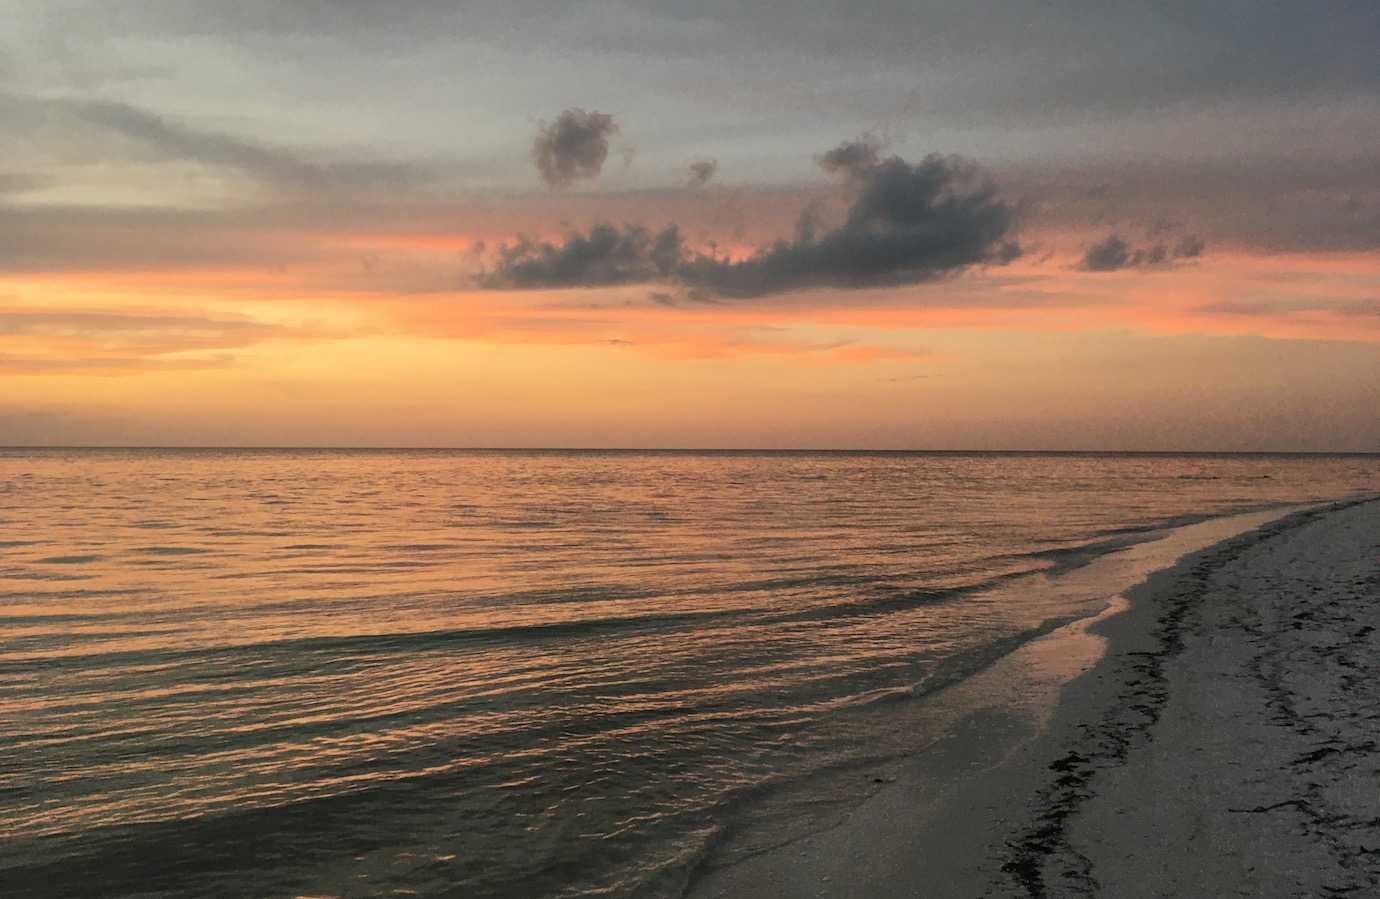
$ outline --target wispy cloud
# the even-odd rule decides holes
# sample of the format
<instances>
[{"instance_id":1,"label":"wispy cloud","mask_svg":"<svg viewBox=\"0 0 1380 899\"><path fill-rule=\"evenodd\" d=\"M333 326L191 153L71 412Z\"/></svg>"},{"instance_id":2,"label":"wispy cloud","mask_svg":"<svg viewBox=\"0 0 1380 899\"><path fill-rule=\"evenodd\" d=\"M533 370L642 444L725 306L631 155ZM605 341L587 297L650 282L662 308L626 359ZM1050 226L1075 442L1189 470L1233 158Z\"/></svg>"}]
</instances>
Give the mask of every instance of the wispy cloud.
<instances>
[{"instance_id":1,"label":"wispy cloud","mask_svg":"<svg viewBox=\"0 0 1380 899\"><path fill-rule=\"evenodd\" d=\"M718 161L711 159L703 159L692 162L688 168L687 186L693 189L703 187L713 180L718 170Z\"/></svg>"},{"instance_id":2,"label":"wispy cloud","mask_svg":"<svg viewBox=\"0 0 1380 899\"><path fill-rule=\"evenodd\" d=\"M0 352L0 372L17 375L51 375L77 373L138 373L160 371L195 371L228 367L235 362L232 354L219 354L198 357L155 359L115 356L85 356L69 358L13 355Z\"/></svg>"},{"instance_id":3,"label":"wispy cloud","mask_svg":"<svg viewBox=\"0 0 1380 899\"><path fill-rule=\"evenodd\" d=\"M39 191L52 185L57 181L53 176L39 173L9 172L11 173L0 173L0 196L10 196Z\"/></svg>"},{"instance_id":4,"label":"wispy cloud","mask_svg":"<svg viewBox=\"0 0 1380 899\"><path fill-rule=\"evenodd\" d=\"M233 335L260 339L283 330L278 326L246 318L214 318L200 316L127 312L64 310L0 309L0 337L40 335L98 337L162 334L175 334L185 338L216 335L218 339Z\"/></svg>"},{"instance_id":5,"label":"wispy cloud","mask_svg":"<svg viewBox=\"0 0 1380 899\"><path fill-rule=\"evenodd\" d=\"M195 127L129 104L105 100L49 101L64 108L82 120L139 142L168 158L227 168L283 185L317 188L336 186L364 187L409 185L426 181L426 176L418 167L399 163L319 161L311 160L294 151L216 131Z\"/></svg>"},{"instance_id":6,"label":"wispy cloud","mask_svg":"<svg viewBox=\"0 0 1380 899\"><path fill-rule=\"evenodd\" d=\"M1320 315L1369 320L1380 326L1380 300L1353 300L1327 301L1316 299L1277 302L1259 301L1226 301L1198 306L1197 311L1210 315L1235 316L1252 318L1259 317L1273 317L1297 315Z\"/></svg>"},{"instance_id":7,"label":"wispy cloud","mask_svg":"<svg viewBox=\"0 0 1380 899\"><path fill-rule=\"evenodd\" d=\"M241 316L171 313L155 311L12 307L0 309L0 367L7 371L37 374L100 370L136 371L225 367L234 361L232 352L275 339L317 339L327 335L317 329L272 323Z\"/></svg>"}]
</instances>

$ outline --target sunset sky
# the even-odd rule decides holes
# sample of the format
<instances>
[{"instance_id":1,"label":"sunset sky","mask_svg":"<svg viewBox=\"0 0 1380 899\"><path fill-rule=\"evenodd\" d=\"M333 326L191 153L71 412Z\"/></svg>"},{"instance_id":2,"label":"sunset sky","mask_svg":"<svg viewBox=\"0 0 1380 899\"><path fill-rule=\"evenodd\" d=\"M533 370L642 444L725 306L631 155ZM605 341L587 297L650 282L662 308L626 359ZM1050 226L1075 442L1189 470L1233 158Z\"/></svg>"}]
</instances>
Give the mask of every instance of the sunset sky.
<instances>
[{"instance_id":1,"label":"sunset sky","mask_svg":"<svg viewBox=\"0 0 1380 899\"><path fill-rule=\"evenodd\" d=\"M1380 451L1380 4L1365 2L759 2L485 2L0 0L0 445L552 446Z\"/></svg>"}]
</instances>

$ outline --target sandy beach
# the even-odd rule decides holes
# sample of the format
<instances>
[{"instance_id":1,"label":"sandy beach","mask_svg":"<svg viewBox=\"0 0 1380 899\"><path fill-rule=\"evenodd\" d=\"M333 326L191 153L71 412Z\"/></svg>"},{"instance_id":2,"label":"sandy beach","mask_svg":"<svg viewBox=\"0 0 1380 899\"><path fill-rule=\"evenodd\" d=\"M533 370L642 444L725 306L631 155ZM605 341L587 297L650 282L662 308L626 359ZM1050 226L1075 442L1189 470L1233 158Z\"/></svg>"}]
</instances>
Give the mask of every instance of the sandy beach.
<instances>
[{"instance_id":1,"label":"sandy beach","mask_svg":"<svg viewBox=\"0 0 1380 899\"><path fill-rule=\"evenodd\" d=\"M1377 895L1380 883L1380 684L1373 676L1380 643L1380 504L1372 500L1313 508L1276 519L1188 556L1145 580L1108 613L1044 638L959 688L971 692L1009 688L1016 665L1080 668L1057 686L1052 713L1032 716L998 704L968 714L945 741L924 748L854 811L825 831L721 866L705 866L689 896L1262 896Z\"/></svg>"}]
</instances>

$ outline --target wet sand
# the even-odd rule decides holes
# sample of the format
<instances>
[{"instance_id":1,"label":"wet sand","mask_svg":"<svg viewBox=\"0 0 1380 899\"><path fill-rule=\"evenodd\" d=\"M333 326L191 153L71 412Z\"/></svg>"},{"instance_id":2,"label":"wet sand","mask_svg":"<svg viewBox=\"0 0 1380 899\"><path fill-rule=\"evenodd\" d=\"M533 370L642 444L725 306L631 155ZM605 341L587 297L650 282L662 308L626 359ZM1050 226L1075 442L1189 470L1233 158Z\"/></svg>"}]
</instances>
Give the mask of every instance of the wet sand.
<instances>
[{"instance_id":1,"label":"wet sand","mask_svg":"<svg viewBox=\"0 0 1380 899\"><path fill-rule=\"evenodd\" d=\"M834 897L954 896L1380 895L1380 581L1380 500L1321 507L1290 515L1196 553L1138 585L1109 613L1036 642L954 691L981 692L1019 681L1017 667L1079 668L1061 680L1052 713L1031 715L1039 701L976 706L941 742L925 748L833 828L726 866L702 870L689 896Z\"/></svg>"}]
</instances>

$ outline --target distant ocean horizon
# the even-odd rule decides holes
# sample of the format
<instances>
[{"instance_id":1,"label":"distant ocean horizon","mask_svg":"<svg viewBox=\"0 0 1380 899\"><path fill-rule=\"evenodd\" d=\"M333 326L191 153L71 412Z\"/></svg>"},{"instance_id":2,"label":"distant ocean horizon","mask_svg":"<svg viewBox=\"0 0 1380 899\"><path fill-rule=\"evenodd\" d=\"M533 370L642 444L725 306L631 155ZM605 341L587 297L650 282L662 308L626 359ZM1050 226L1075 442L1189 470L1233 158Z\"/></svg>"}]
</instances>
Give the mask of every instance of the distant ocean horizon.
<instances>
[{"instance_id":1,"label":"distant ocean horizon","mask_svg":"<svg viewBox=\"0 0 1380 899\"><path fill-rule=\"evenodd\" d=\"M930 698L1054 627L1101 612L1126 584L1070 576L1182 527L1215 518L1372 494L1380 489L1378 454L1011 450L248 448L0 448L0 752L0 884L7 895L366 895L393 891L474 896L677 896L697 866L749 828L760 845L788 839L822 810L858 801L842 773L904 754L937 735ZM817 785L808 804L781 798L806 779Z\"/></svg>"},{"instance_id":2,"label":"distant ocean horizon","mask_svg":"<svg viewBox=\"0 0 1380 899\"><path fill-rule=\"evenodd\" d=\"M719 447L556 446L332 445L294 445L134 444L128 445L0 444L0 451L49 451L284 452L359 452L530 453L729 454L852 454L909 455L1070 455L1105 456L1380 456L1380 451L1283 450L1080 449L866 448L812 447Z\"/></svg>"}]
</instances>

